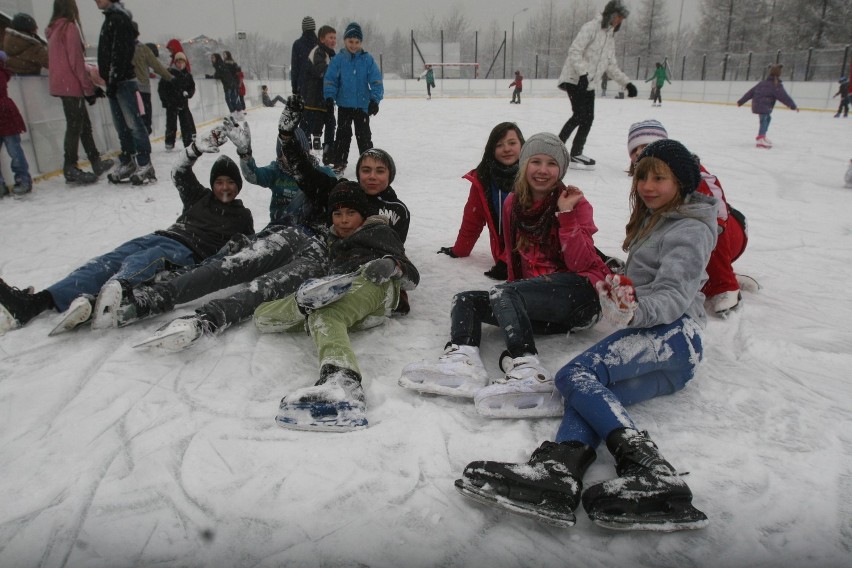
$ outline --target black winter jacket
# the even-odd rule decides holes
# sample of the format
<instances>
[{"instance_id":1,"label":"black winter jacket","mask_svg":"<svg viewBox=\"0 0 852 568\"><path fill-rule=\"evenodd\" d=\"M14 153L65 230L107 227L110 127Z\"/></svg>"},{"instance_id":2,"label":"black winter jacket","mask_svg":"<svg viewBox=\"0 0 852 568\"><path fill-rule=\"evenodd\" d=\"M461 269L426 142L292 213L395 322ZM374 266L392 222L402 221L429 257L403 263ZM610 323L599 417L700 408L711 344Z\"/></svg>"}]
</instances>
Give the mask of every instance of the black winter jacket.
<instances>
[{"instance_id":1,"label":"black winter jacket","mask_svg":"<svg viewBox=\"0 0 852 568\"><path fill-rule=\"evenodd\" d=\"M107 82L107 94L113 96L119 83L135 79L136 75L133 63L136 33L133 27L131 14L120 2L116 2L103 11L105 19L100 32L98 47L98 66L99 74Z\"/></svg>"},{"instance_id":2,"label":"black winter jacket","mask_svg":"<svg viewBox=\"0 0 852 568\"><path fill-rule=\"evenodd\" d=\"M186 108L188 99L194 96L196 87L193 76L185 69L181 70L175 67L170 67L169 70L173 78L171 81L159 81L158 92L162 105L167 108L171 107L179 109Z\"/></svg>"}]
</instances>

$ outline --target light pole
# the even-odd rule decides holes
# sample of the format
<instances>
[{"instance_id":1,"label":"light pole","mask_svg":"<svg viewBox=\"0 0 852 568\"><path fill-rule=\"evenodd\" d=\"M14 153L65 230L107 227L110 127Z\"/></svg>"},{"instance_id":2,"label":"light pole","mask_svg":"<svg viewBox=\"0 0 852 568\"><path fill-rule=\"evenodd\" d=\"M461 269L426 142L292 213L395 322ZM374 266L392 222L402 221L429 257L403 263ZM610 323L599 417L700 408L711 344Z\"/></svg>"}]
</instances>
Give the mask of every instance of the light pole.
<instances>
[{"instance_id":1,"label":"light pole","mask_svg":"<svg viewBox=\"0 0 852 568\"><path fill-rule=\"evenodd\" d=\"M526 7L513 14L512 19L511 44L511 63L510 68L513 73L515 69L514 64L514 56L515 34L515 20L516 16L524 12L528 11L529 7Z\"/></svg>"}]
</instances>

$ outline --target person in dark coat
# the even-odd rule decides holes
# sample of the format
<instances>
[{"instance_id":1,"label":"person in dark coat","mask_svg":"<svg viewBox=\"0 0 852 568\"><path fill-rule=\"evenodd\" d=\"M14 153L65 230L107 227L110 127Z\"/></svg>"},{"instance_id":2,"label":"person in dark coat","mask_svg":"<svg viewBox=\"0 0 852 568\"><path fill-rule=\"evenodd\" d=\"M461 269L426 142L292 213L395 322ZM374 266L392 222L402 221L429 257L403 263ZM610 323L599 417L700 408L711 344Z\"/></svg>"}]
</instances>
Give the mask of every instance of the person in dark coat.
<instances>
[{"instance_id":1,"label":"person in dark coat","mask_svg":"<svg viewBox=\"0 0 852 568\"><path fill-rule=\"evenodd\" d=\"M173 78L171 81L160 81L158 91L162 104L166 111L165 146L168 151L174 149L178 119L180 122L181 136L184 147L190 146L196 134L196 129L193 116L189 108L189 99L193 97L196 89L194 79L187 69L188 63L186 55L182 51L175 54L175 65L168 69Z\"/></svg>"}]
</instances>

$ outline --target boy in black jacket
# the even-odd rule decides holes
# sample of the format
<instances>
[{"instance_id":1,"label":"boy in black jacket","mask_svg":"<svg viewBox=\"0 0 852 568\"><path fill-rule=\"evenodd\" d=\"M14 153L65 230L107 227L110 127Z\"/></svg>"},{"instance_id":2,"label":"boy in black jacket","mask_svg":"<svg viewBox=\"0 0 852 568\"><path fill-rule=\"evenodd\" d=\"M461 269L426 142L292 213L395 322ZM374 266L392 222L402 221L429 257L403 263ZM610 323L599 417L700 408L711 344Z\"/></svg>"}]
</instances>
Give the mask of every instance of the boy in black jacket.
<instances>
[{"instance_id":1,"label":"boy in black jacket","mask_svg":"<svg viewBox=\"0 0 852 568\"><path fill-rule=\"evenodd\" d=\"M0 279L0 335L8 329L23 325L42 312L51 309L65 312L52 334L68 331L90 320L97 311L94 295L98 294L98 303L116 293L121 294L120 279L134 284L150 280L161 270L194 264L215 253L236 234L252 234L254 230L251 212L236 198L242 187L242 178L238 167L228 156L222 156L214 163L210 173L211 190L203 187L192 171L192 166L202 153L216 153L227 138L223 130L217 128L206 138L192 144L178 159L173 167L172 178L183 203L183 212L170 227L129 241L110 252L89 261L58 282L35 295L13 288Z\"/></svg>"},{"instance_id":2,"label":"boy in black jacket","mask_svg":"<svg viewBox=\"0 0 852 568\"><path fill-rule=\"evenodd\" d=\"M331 275L348 275L339 292L329 297L327 288L306 282L295 295L259 305L253 317L259 330L265 332L300 331L307 327L317 347L320 361L320 379L314 386L297 390L282 399L277 422L285 428L333 431L343 431L367 427L366 408L359 370L347 331L365 329L382 323L399 301L401 287L412 290L419 282L419 273L407 257L401 239L382 216L368 216L371 208L361 187L355 182L341 181L327 199L333 225L328 236Z\"/></svg>"},{"instance_id":3,"label":"boy in black jacket","mask_svg":"<svg viewBox=\"0 0 852 568\"><path fill-rule=\"evenodd\" d=\"M163 106L166 110L165 145L167 151L174 149L178 119L180 123L181 135L184 147L190 146L196 134L196 129L193 116L189 108L188 100L194 96L196 87L192 76L187 69L188 64L186 55L180 51L174 57L174 67L168 68L173 78L171 81L160 81L158 91Z\"/></svg>"}]
</instances>

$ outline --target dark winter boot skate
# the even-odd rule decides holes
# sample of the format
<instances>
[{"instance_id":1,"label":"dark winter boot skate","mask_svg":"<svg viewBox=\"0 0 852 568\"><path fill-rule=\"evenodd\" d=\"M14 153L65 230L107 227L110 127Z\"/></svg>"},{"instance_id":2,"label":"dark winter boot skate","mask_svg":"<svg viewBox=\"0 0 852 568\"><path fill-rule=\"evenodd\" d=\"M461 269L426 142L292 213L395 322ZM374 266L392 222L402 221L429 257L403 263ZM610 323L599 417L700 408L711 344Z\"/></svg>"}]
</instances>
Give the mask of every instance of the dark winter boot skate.
<instances>
[{"instance_id":1,"label":"dark winter boot skate","mask_svg":"<svg viewBox=\"0 0 852 568\"><path fill-rule=\"evenodd\" d=\"M365 428L367 424L365 399L360 375L353 370L330 364L323 364L320 373L321 377L314 386L296 390L282 398L276 420L279 425L285 428L299 430L325 431L342 432Z\"/></svg>"},{"instance_id":2,"label":"dark winter boot skate","mask_svg":"<svg viewBox=\"0 0 852 568\"><path fill-rule=\"evenodd\" d=\"M131 177L136 171L137 167L135 162L132 158L127 162L123 162L112 172L107 176L110 183L120 183L129 181Z\"/></svg>"},{"instance_id":3,"label":"dark winter boot skate","mask_svg":"<svg viewBox=\"0 0 852 568\"><path fill-rule=\"evenodd\" d=\"M474 461L465 468L462 479L456 480L455 486L464 495L486 504L493 505L561 527L574 526L576 519L573 512L579 504L582 487L582 479L586 471L597 457L593 448L579 442L568 442L558 443L545 441L532 455L527 463L522 464L487 461Z\"/></svg>"},{"instance_id":4,"label":"dark winter boot skate","mask_svg":"<svg viewBox=\"0 0 852 568\"><path fill-rule=\"evenodd\" d=\"M96 176L100 177L104 173L108 171L113 167L115 163L113 159L106 159L96 158L90 160L93 172Z\"/></svg>"},{"instance_id":5,"label":"dark winter boot skate","mask_svg":"<svg viewBox=\"0 0 852 568\"><path fill-rule=\"evenodd\" d=\"M708 523L706 515L691 505L692 493L680 475L660 454L656 446L645 433L631 429L621 428L611 432L606 441L608 448L615 458L618 477L589 487L582 496L583 504L591 520L600 526L622 530L650 530L668 532L686 529L705 528Z\"/></svg>"},{"instance_id":6,"label":"dark winter boot skate","mask_svg":"<svg viewBox=\"0 0 852 568\"><path fill-rule=\"evenodd\" d=\"M152 183L157 181L153 165L149 162L148 164L138 166L135 172L130 177L131 185L142 185L146 183Z\"/></svg>"},{"instance_id":7,"label":"dark winter boot skate","mask_svg":"<svg viewBox=\"0 0 852 568\"><path fill-rule=\"evenodd\" d=\"M63 170L64 177L67 184L86 185L96 183L98 179L94 173L82 171L75 165L66 165Z\"/></svg>"},{"instance_id":8,"label":"dark winter boot skate","mask_svg":"<svg viewBox=\"0 0 852 568\"><path fill-rule=\"evenodd\" d=\"M34 295L31 290L22 290L10 286L0 279L0 335L11 329L15 329L25 324L42 312L54 307L52 298L47 290Z\"/></svg>"}]
</instances>

